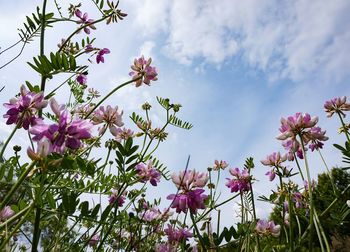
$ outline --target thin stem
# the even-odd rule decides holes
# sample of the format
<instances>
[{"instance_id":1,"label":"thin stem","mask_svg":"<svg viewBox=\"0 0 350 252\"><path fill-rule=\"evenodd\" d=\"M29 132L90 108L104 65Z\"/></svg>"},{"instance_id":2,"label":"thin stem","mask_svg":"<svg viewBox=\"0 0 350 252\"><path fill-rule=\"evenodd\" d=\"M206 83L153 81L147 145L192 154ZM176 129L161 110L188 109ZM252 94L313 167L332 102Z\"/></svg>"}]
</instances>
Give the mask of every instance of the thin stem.
<instances>
[{"instance_id":1,"label":"thin stem","mask_svg":"<svg viewBox=\"0 0 350 252\"><path fill-rule=\"evenodd\" d=\"M17 124L5 142L2 148L1 147L0 158L0 162L4 160L3 157L3 155L7 146L14 135L16 131L18 128Z\"/></svg>"},{"instance_id":2,"label":"thin stem","mask_svg":"<svg viewBox=\"0 0 350 252\"><path fill-rule=\"evenodd\" d=\"M255 203L254 196L253 188L251 180L249 181L250 185L250 191L252 199L252 206L253 214L254 222L258 221L257 220L256 215ZM259 237L259 235L256 235L256 240L258 247L258 251L260 252L261 250L260 242Z\"/></svg>"},{"instance_id":3,"label":"thin stem","mask_svg":"<svg viewBox=\"0 0 350 252\"><path fill-rule=\"evenodd\" d=\"M295 162L296 162L299 172L303 181L306 179L304 177L300 166L296 155L294 154L296 153L293 153Z\"/></svg>"},{"instance_id":4,"label":"thin stem","mask_svg":"<svg viewBox=\"0 0 350 252\"><path fill-rule=\"evenodd\" d=\"M203 250L204 252L205 250L205 243L202 236L201 235L198 228L196 224L196 222L192 213L190 213L190 216L194 227L199 239L201 246Z\"/></svg>"},{"instance_id":5,"label":"thin stem","mask_svg":"<svg viewBox=\"0 0 350 252\"><path fill-rule=\"evenodd\" d=\"M86 115L84 119L87 119L93 112L95 110L109 97L118 90L123 87L133 82L138 80L143 77L139 77L139 78L129 80L129 81L123 83L115 88L111 91L95 105L91 111Z\"/></svg>"},{"instance_id":6,"label":"thin stem","mask_svg":"<svg viewBox=\"0 0 350 252\"><path fill-rule=\"evenodd\" d=\"M337 111L337 113L340 119L342 126L344 130L344 132L348 141L349 142L350 142L350 138L348 133L347 128L340 113Z\"/></svg>"},{"instance_id":7,"label":"thin stem","mask_svg":"<svg viewBox=\"0 0 350 252\"><path fill-rule=\"evenodd\" d=\"M328 176L329 176L333 190L333 191L336 196L337 192L336 187L335 187L333 178L331 172L328 167L327 163L326 163L324 158L323 157L322 153L321 153L320 149L317 149L318 152L326 168Z\"/></svg>"}]
</instances>

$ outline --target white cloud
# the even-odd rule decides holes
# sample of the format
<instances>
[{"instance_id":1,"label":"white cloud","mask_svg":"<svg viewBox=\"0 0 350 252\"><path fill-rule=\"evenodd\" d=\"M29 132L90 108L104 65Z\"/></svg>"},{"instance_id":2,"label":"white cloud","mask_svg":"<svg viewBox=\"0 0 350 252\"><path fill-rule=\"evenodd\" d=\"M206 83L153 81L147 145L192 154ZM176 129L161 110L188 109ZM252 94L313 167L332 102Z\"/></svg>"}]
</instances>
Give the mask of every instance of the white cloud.
<instances>
[{"instance_id":1,"label":"white cloud","mask_svg":"<svg viewBox=\"0 0 350 252\"><path fill-rule=\"evenodd\" d=\"M173 58L184 64L190 64L196 59L219 65L235 56L239 55L251 66L268 72L270 80L277 80L283 78L299 81L313 78L317 75L321 79L340 81L349 76L348 67L350 63L345 51L350 43L350 30L348 25L349 21L350 2L346 0L324 1L320 0L312 1L302 0L285 2L277 1L261 1L257 0L241 1L224 0L220 1L178 0L168 4L156 2L153 8L148 1L134 6L137 17L135 23L140 26L144 35L154 37L156 31L160 31L166 35L164 41L164 52L168 57Z\"/></svg>"}]
</instances>

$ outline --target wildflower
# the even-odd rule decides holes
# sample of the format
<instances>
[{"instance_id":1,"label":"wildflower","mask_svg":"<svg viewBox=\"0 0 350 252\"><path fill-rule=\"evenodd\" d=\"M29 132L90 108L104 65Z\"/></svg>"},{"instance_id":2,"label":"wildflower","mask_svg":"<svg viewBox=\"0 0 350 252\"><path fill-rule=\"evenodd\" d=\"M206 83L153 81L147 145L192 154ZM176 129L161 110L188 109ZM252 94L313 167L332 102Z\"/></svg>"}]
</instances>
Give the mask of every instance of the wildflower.
<instances>
[{"instance_id":1,"label":"wildflower","mask_svg":"<svg viewBox=\"0 0 350 252\"><path fill-rule=\"evenodd\" d=\"M37 147L37 151L35 152L29 147L28 146L27 152L28 156L33 160L39 160L42 158L44 158L49 155L52 151L53 150L51 142L48 138L44 136L43 138L38 141Z\"/></svg>"},{"instance_id":2,"label":"wildflower","mask_svg":"<svg viewBox=\"0 0 350 252\"><path fill-rule=\"evenodd\" d=\"M115 204L119 207L122 207L125 202L125 198L126 199L124 195L120 195L118 196L119 193L118 190L113 189L111 190L112 194L109 197L109 204L113 205L113 203L114 205L116 201L117 203Z\"/></svg>"},{"instance_id":3,"label":"wildflower","mask_svg":"<svg viewBox=\"0 0 350 252\"><path fill-rule=\"evenodd\" d=\"M350 104L346 102L347 97L345 96L342 97L334 98L328 101L326 101L324 105L325 111L327 113L327 117L330 117L335 113L341 114L344 118L346 116L344 112L345 111L350 111Z\"/></svg>"},{"instance_id":4,"label":"wildflower","mask_svg":"<svg viewBox=\"0 0 350 252\"><path fill-rule=\"evenodd\" d=\"M261 163L266 166L275 167L279 167L281 164L282 163L287 160L287 156L286 154L282 156L281 156L280 152L273 152L270 156L269 154L265 160L261 160Z\"/></svg>"},{"instance_id":5,"label":"wildflower","mask_svg":"<svg viewBox=\"0 0 350 252\"><path fill-rule=\"evenodd\" d=\"M180 189L181 189L185 191L188 191L196 187L198 187L203 188L206 184L209 178L208 173L204 172L203 173L197 172L194 170L188 170L186 171L181 171L178 176L174 173L171 177L173 182L179 190Z\"/></svg>"},{"instance_id":6,"label":"wildflower","mask_svg":"<svg viewBox=\"0 0 350 252\"><path fill-rule=\"evenodd\" d=\"M79 74L76 79L77 82L81 85L86 86L87 80L87 75L85 74Z\"/></svg>"},{"instance_id":7,"label":"wildflower","mask_svg":"<svg viewBox=\"0 0 350 252\"><path fill-rule=\"evenodd\" d=\"M160 182L161 174L153 167L152 166L152 162L149 162L148 165L144 164L145 163L140 163L136 165L135 169L140 180L140 181L146 183L144 182L150 181L150 182L153 186L157 186L157 182L158 184Z\"/></svg>"},{"instance_id":8,"label":"wildflower","mask_svg":"<svg viewBox=\"0 0 350 252\"><path fill-rule=\"evenodd\" d=\"M226 186L230 188L231 190L231 192L235 192L239 191L241 192L250 190L250 181L251 179L249 173L247 169L243 169L242 172L238 169L240 168L232 168L228 171L230 171L230 174L237 178L233 179L231 179L227 178Z\"/></svg>"},{"instance_id":9,"label":"wildflower","mask_svg":"<svg viewBox=\"0 0 350 252\"><path fill-rule=\"evenodd\" d=\"M102 48L104 49L99 50L97 54L96 59L97 64L101 63L100 62L104 63L104 54L109 54L110 52L111 51L107 48Z\"/></svg>"},{"instance_id":10,"label":"wildflower","mask_svg":"<svg viewBox=\"0 0 350 252\"><path fill-rule=\"evenodd\" d=\"M35 126L30 129L29 132L34 135L33 140L38 141L45 137L52 143L52 152L63 153L66 148L75 149L80 148L82 144L80 140L91 138L91 132L92 125L89 121L76 118L72 118L70 112L62 107L64 106L59 106L55 100L51 98L50 104L51 108L58 118L58 122L50 125L45 124L43 121L38 122Z\"/></svg>"},{"instance_id":11,"label":"wildflower","mask_svg":"<svg viewBox=\"0 0 350 252\"><path fill-rule=\"evenodd\" d=\"M178 213L182 212L186 213L188 208L192 214L196 214L197 213L197 209L205 209L205 205L204 202L208 197L207 195L203 194L205 191L204 189L193 189L195 190L185 191L184 192L177 194L171 194L166 198L173 201L171 205L172 208L176 208L176 212Z\"/></svg>"},{"instance_id":12,"label":"wildflower","mask_svg":"<svg viewBox=\"0 0 350 252\"><path fill-rule=\"evenodd\" d=\"M219 160L215 160L214 163L213 169L215 170L219 170L221 169L223 170L228 167L228 163L227 162L222 160L218 161Z\"/></svg>"},{"instance_id":13,"label":"wildflower","mask_svg":"<svg viewBox=\"0 0 350 252\"><path fill-rule=\"evenodd\" d=\"M144 220L148 222L150 222L154 220L159 219L161 217L161 213L157 207L153 207L149 209L148 209L143 213L139 213L139 217Z\"/></svg>"},{"instance_id":14,"label":"wildflower","mask_svg":"<svg viewBox=\"0 0 350 252\"><path fill-rule=\"evenodd\" d=\"M304 202L306 202L303 195L299 192L294 192L296 193L293 193L292 197L292 201L295 203L295 207L298 208L306 208L306 203Z\"/></svg>"},{"instance_id":15,"label":"wildflower","mask_svg":"<svg viewBox=\"0 0 350 252\"><path fill-rule=\"evenodd\" d=\"M186 241L190 238L194 236L193 235L188 229L180 228L177 229L173 227L169 224L167 224L167 228L163 230L166 234L168 238L168 242L174 242L181 243L182 241Z\"/></svg>"},{"instance_id":16,"label":"wildflower","mask_svg":"<svg viewBox=\"0 0 350 252\"><path fill-rule=\"evenodd\" d=\"M269 171L265 174L265 175L269 176L269 180L272 181L276 178L275 177L276 174L273 169Z\"/></svg>"},{"instance_id":17,"label":"wildflower","mask_svg":"<svg viewBox=\"0 0 350 252\"><path fill-rule=\"evenodd\" d=\"M132 138L134 136L134 132L130 129L125 128L121 129L122 128L118 128L114 127L116 128L111 129L111 132L113 136L115 136L117 141L120 142L123 140L127 140L128 138Z\"/></svg>"},{"instance_id":18,"label":"wildflower","mask_svg":"<svg viewBox=\"0 0 350 252\"><path fill-rule=\"evenodd\" d=\"M288 152L288 160L294 160L294 153L296 153L299 158L303 159L303 152L307 150L306 148L303 150L302 148L303 144L304 146L311 142L311 146L308 146L312 149L323 147L321 141L325 141L329 139L325 135L325 131L322 131L319 127L315 127L318 121L318 117L312 117L307 113L303 114L301 113L297 113L293 116L289 116L287 119L283 118L281 120L281 125L280 129L281 134L276 139L285 141L282 144ZM298 136L301 137L302 144L299 141Z\"/></svg>"},{"instance_id":19,"label":"wildflower","mask_svg":"<svg viewBox=\"0 0 350 252\"><path fill-rule=\"evenodd\" d=\"M158 79L157 76L157 72L156 68L151 66L152 59L150 58L146 61L142 55L139 59L134 59L134 64L130 67L133 71L128 74L134 78L132 79L138 79L135 83L136 87L142 86L142 82L143 83L149 86L151 81L155 81Z\"/></svg>"},{"instance_id":20,"label":"wildflower","mask_svg":"<svg viewBox=\"0 0 350 252\"><path fill-rule=\"evenodd\" d=\"M90 238L89 243L88 241L89 246L93 247L96 246L100 239L100 236L97 234L95 234Z\"/></svg>"},{"instance_id":21,"label":"wildflower","mask_svg":"<svg viewBox=\"0 0 350 252\"><path fill-rule=\"evenodd\" d=\"M0 212L0 221L4 221L8 219L14 215L15 213L11 208L10 206L5 206Z\"/></svg>"},{"instance_id":22,"label":"wildflower","mask_svg":"<svg viewBox=\"0 0 350 252\"><path fill-rule=\"evenodd\" d=\"M93 19L89 19L88 17L88 13L81 14L83 13L78 9L76 9L75 12L76 18L77 16L80 20L76 23L84 25L89 25L83 29L86 34L90 34L90 28L94 30L96 29L96 28L93 23L94 21Z\"/></svg>"},{"instance_id":23,"label":"wildflower","mask_svg":"<svg viewBox=\"0 0 350 252\"><path fill-rule=\"evenodd\" d=\"M28 91L23 84L20 89L20 93L18 97L10 99L9 103L5 103L4 106L9 109L3 117L7 119L6 124L10 125L15 123L19 129L22 127L26 130L28 130L29 126L32 126L36 124L38 119L37 115L36 115L39 110L45 108L48 104L47 100L44 100L44 96L42 92L37 93Z\"/></svg>"},{"instance_id":24,"label":"wildflower","mask_svg":"<svg viewBox=\"0 0 350 252\"><path fill-rule=\"evenodd\" d=\"M88 53L93 51L96 49L91 45L93 44L87 44L85 47L85 53Z\"/></svg>"},{"instance_id":25,"label":"wildflower","mask_svg":"<svg viewBox=\"0 0 350 252\"><path fill-rule=\"evenodd\" d=\"M100 108L95 111L92 117L92 122L94 125L103 124L101 123L105 124L100 128L99 129L99 134L101 135L105 132L108 127L111 132L116 131L116 127L121 127L125 124L122 121L123 110L119 114L118 109L118 105L114 108L109 105L105 108L104 106L100 106Z\"/></svg>"},{"instance_id":26,"label":"wildflower","mask_svg":"<svg viewBox=\"0 0 350 252\"><path fill-rule=\"evenodd\" d=\"M269 221L264 220L260 220L257 222L256 229L257 233L261 235L271 235L274 237L278 237L280 234L281 225L275 225L274 221L273 220Z\"/></svg>"}]
</instances>

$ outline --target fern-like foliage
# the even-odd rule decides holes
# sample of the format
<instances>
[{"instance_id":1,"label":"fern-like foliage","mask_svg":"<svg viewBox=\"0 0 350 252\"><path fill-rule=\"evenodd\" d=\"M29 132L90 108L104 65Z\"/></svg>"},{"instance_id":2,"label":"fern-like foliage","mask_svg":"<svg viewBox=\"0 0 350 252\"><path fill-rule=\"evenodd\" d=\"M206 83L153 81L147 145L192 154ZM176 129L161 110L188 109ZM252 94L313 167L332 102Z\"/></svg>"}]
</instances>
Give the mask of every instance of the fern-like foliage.
<instances>
[{"instance_id":1,"label":"fern-like foliage","mask_svg":"<svg viewBox=\"0 0 350 252\"><path fill-rule=\"evenodd\" d=\"M169 99L167 98L156 97L156 98L158 102L164 109L169 110L171 107L169 101Z\"/></svg>"},{"instance_id":2,"label":"fern-like foliage","mask_svg":"<svg viewBox=\"0 0 350 252\"><path fill-rule=\"evenodd\" d=\"M185 121L183 121L175 116L174 115L170 115L169 119L169 123L174 126L188 130L192 128L194 126L190 123Z\"/></svg>"},{"instance_id":3,"label":"fern-like foliage","mask_svg":"<svg viewBox=\"0 0 350 252\"><path fill-rule=\"evenodd\" d=\"M40 33L42 14L40 13L40 9L41 8L37 7L36 13L32 13L32 16L26 16L26 22L23 23L24 28L22 28L18 29L20 38L25 43L31 42L33 38L40 35ZM50 23L50 19L55 15L52 12L45 15L44 20L46 27L51 27Z\"/></svg>"},{"instance_id":4,"label":"fern-like foliage","mask_svg":"<svg viewBox=\"0 0 350 252\"><path fill-rule=\"evenodd\" d=\"M133 122L137 125L140 124L142 125L146 123L142 116L139 115L134 112L133 112L131 116L130 117Z\"/></svg>"}]
</instances>

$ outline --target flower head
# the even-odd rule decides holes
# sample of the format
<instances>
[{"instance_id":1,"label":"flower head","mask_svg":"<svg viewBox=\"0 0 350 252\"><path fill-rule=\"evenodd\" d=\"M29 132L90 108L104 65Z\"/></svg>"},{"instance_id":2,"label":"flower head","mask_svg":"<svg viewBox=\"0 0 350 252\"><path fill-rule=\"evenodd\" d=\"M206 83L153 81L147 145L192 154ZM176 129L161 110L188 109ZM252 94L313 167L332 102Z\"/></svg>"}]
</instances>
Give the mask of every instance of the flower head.
<instances>
[{"instance_id":1,"label":"flower head","mask_svg":"<svg viewBox=\"0 0 350 252\"><path fill-rule=\"evenodd\" d=\"M257 233L261 235L271 235L274 237L278 237L280 234L281 225L275 225L274 221L259 220L257 223L256 228Z\"/></svg>"},{"instance_id":2,"label":"flower head","mask_svg":"<svg viewBox=\"0 0 350 252\"><path fill-rule=\"evenodd\" d=\"M119 128L114 128L110 130L113 136L115 136L116 140L119 142L121 142L123 140L127 140L128 138L132 138L134 136L134 132L130 129L124 128L123 129Z\"/></svg>"},{"instance_id":3,"label":"flower head","mask_svg":"<svg viewBox=\"0 0 350 252\"><path fill-rule=\"evenodd\" d=\"M213 169L215 170L219 170L221 169L223 170L228 167L228 163L227 162L222 160L218 161L219 160L215 160L214 163Z\"/></svg>"},{"instance_id":4,"label":"flower head","mask_svg":"<svg viewBox=\"0 0 350 252\"><path fill-rule=\"evenodd\" d=\"M101 135L105 132L108 127L112 133L116 131L116 127L122 127L124 124L122 120L123 111L119 112L118 111L118 105L114 108L109 105L106 107L102 106L94 112L92 117L92 121L94 125L103 124L103 125L99 130L99 134Z\"/></svg>"},{"instance_id":5,"label":"flower head","mask_svg":"<svg viewBox=\"0 0 350 252\"><path fill-rule=\"evenodd\" d=\"M78 9L76 9L75 12L76 17L80 18L79 19L78 24L87 25L89 25L83 29L86 34L90 34L90 28L94 30L96 29L96 28L93 23L94 21L93 19L89 19L88 14L88 13L81 14L83 13Z\"/></svg>"},{"instance_id":6,"label":"flower head","mask_svg":"<svg viewBox=\"0 0 350 252\"><path fill-rule=\"evenodd\" d=\"M282 163L287 160L287 156L286 154L282 156L281 156L280 152L273 152L272 154L268 155L266 159L265 160L261 160L261 163L266 166L275 167L279 167L281 164Z\"/></svg>"},{"instance_id":7,"label":"flower head","mask_svg":"<svg viewBox=\"0 0 350 252\"><path fill-rule=\"evenodd\" d=\"M142 55L139 59L134 59L134 64L130 67L133 71L128 74L134 78L132 79L138 79L136 82L136 87L142 86L142 82L143 83L149 86L151 81L155 81L158 79L157 76L157 72L156 68L151 66L152 59L150 58L146 61Z\"/></svg>"},{"instance_id":8,"label":"flower head","mask_svg":"<svg viewBox=\"0 0 350 252\"><path fill-rule=\"evenodd\" d=\"M203 188L206 184L209 178L208 173L204 172L203 173L199 172L197 172L194 170L188 170L184 171L181 171L177 176L174 172L171 177L173 182L179 190L180 189L181 189L185 191L191 190L193 188L198 187Z\"/></svg>"},{"instance_id":9,"label":"flower head","mask_svg":"<svg viewBox=\"0 0 350 252\"><path fill-rule=\"evenodd\" d=\"M40 110L47 106L48 102L44 98L43 92L36 93L28 91L23 84L20 89L20 93L18 97L10 99L9 103L5 103L4 106L9 109L3 117L7 119L6 124L10 125L11 124L16 124L18 128L24 127L27 131L30 125L32 126L36 124L38 119L36 114Z\"/></svg>"},{"instance_id":10,"label":"flower head","mask_svg":"<svg viewBox=\"0 0 350 252\"><path fill-rule=\"evenodd\" d=\"M247 169L243 169L242 172L238 169L240 168L232 168L228 171L230 171L230 174L234 176L236 178L232 179L227 178L226 186L230 188L231 190L231 192L236 192L240 191L241 192L250 190L250 182L251 178Z\"/></svg>"},{"instance_id":11,"label":"flower head","mask_svg":"<svg viewBox=\"0 0 350 252\"><path fill-rule=\"evenodd\" d=\"M15 213L11 208L10 206L5 206L0 212L0 221L3 221L8 219L14 215Z\"/></svg>"},{"instance_id":12,"label":"flower head","mask_svg":"<svg viewBox=\"0 0 350 252\"><path fill-rule=\"evenodd\" d=\"M182 241L186 241L190 238L194 236L193 235L188 229L180 228L174 228L172 225L168 224L167 223L167 227L164 231L168 238L168 242L174 242L181 243Z\"/></svg>"},{"instance_id":13,"label":"flower head","mask_svg":"<svg viewBox=\"0 0 350 252\"><path fill-rule=\"evenodd\" d=\"M35 126L30 129L29 132L34 135L33 141L39 141L45 137L49 140L52 145L52 152L63 153L66 148L75 149L79 149L82 145L81 140L91 138L91 132L92 124L88 121L77 118L73 118L68 110L64 109L64 106L59 106L55 100L51 98L50 104L53 111L58 117L58 122L50 125L45 124L43 121L38 122Z\"/></svg>"},{"instance_id":14,"label":"flower head","mask_svg":"<svg viewBox=\"0 0 350 252\"><path fill-rule=\"evenodd\" d=\"M327 117L331 117L334 113L338 113L342 115L344 117L346 116L344 112L345 111L350 111L350 103L346 103L346 101L347 97L345 96L342 97L334 98L330 100L325 102L324 107L326 114L327 112Z\"/></svg>"},{"instance_id":15,"label":"flower head","mask_svg":"<svg viewBox=\"0 0 350 252\"><path fill-rule=\"evenodd\" d=\"M145 163L140 163L136 165L135 169L140 180L140 181L146 183L144 182L150 181L150 182L153 186L157 186L157 182L158 184L160 182L161 174L152 166L152 162L149 162L147 166Z\"/></svg>"},{"instance_id":16,"label":"flower head","mask_svg":"<svg viewBox=\"0 0 350 252\"><path fill-rule=\"evenodd\" d=\"M118 190L114 189L111 190L112 193L109 197L109 204L115 204L115 202L117 202L116 204L118 207L122 207L125 202L125 198L126 199L124 195L120 195L118 196L119 193Z\"/></svg>"},{"instance_id":17,"label":"flower head","mask_svg":"<svg viewBox=\"0 0 350 252\"><path fill-rule=\"evenodd\" d=\"M176 194L172 194L167 197L167 199L172 200L171 206L172 208L176 208L176 212L178 213L182 212L186 213L189 208L192 214L196 214L198 209L205 209L205 205L204 202L208 197L207 195L203 194L205 191L204 189L191 189L193 190L186 191Z\"/></svg>"},{"instance_id":18,"label":"flower head","mask_svg":"<svg viewBox=\"0 0 350 252\"><path fill-rule=\"evenodd\" d=\"M77 82L81 85L86 86L87 80L87 75L85 74L79 74L76 79Z\"/></svg>"},{"instance_id":19,"label":"flower head","mask_svg":"<svg viewBox=\"0 0 350 252\"><path fill-rule=\"evenodd\" d=\"M96 59L97 64L101 63L100 62L104 63L104 56L105 54L109 54L110 52L111 51L107 48L102 48L104 49L99 50L97 54Z\"/></svg>"}]
</instances>

